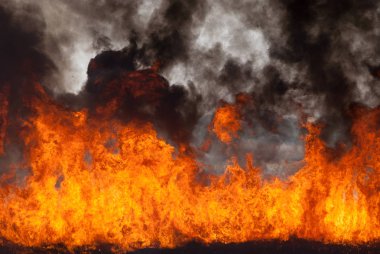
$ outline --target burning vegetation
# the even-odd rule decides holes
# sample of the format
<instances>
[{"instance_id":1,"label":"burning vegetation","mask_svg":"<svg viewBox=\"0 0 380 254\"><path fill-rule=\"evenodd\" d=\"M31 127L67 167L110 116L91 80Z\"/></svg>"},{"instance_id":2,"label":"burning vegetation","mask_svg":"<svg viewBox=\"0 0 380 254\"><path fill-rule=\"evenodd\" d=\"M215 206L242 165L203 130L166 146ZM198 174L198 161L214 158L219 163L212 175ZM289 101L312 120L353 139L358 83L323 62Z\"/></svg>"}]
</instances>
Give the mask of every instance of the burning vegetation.
<instances>
[{"instance_id":1,"label":"burning vegetation","mask_svg":"<svg viewBox=\"0 0 380 254\"><path fill-rule=\"evenodd\" d=\"M185 253L214 251L218 253L234 252L231 246L237 246L238 253L276 251L287 245L292 251L294 241L310 253L361 252L376 253L380 240L380 120L379 59L371 55L379 52L377 18L370 14L380 6L376 3L360 4L350 0L345 4L329 1L274 0L261 2L257 10L247 1L237 5L224 2L163 0L156 6L129 1L98 1L87 14L88 1L44 1L28 4L22 0L0 5L0 72L0 251L20 253L95 252L100 244L110 252L138 252L148 248ZM92 38L94 51L87 66L87 76L78 90L72 93L63 79L71 71L69 58L77 51L76 35ZM123 48L116 50L106 35L97 32L105 30L118 39L123 38ZM46 10L55 13L57 7L68 27L56 21ZM209 26L219 28L217 42ZM120 23L102 14L108 10ZM81 21L70 27L73 15ZM227 22L219 25L220 16ZM51 22L58 29L52 31Z\"/></svg>"},{"instance_id":2,"label":"burning vegetation","mask_svg":"<svg viewBox=\"0 0 380 254\"><path fill-rule=\"evenodd\" d=\"M263 239L279 239L286 240L293 236L330 243L362 244L377 241L380 237L380 135L379 131L380 109L371 109L359 106L352 110L353 120L352 130L353 144L338 158L331 159L331 151L319 137L322 126L305 122L305 152L304 165L297 173L285 180L277 178L265 179L261 178L261 169L255 166L254 154L246 154L246 164L240 165L233 156L221 175L208 174L203 171L194 154L196 148L186 144L187 149L178 149L167 140L158 136L155 124L144 117L135 117L127 121L113 116L112 112L128 110L127 106L119 103L128 92L136 99L157 90L165 92L169 89L163 78L148 71L137 71L123 75L122 88L93 112L85 108L77 111L69 109L53 101L38 83L31 83L35 91L34 95L24 99L30 111L27 117L12 120L19 123L17 137L23 150L22 161L9 164L9 172L1 176L0 203L0 234L4 239L23 246L35 246L61 244L71 248L105 242L130 250L148 247L177 247L194 240L207 244L216 243L235 243ZM226 104L216 110L212 124L216 136L228 145L232 145L232 138L239 139L238 132L240 128L238 106ZM2 147L7 147L9 122L8 103L6 99L2 104L1 113ZM159 104L160 96L150 96L149 106ZM109 89L100 94L113 93L114 83L110 81ZM6 96L3 89L2 98Z\"/></svg>"}]
</instances>

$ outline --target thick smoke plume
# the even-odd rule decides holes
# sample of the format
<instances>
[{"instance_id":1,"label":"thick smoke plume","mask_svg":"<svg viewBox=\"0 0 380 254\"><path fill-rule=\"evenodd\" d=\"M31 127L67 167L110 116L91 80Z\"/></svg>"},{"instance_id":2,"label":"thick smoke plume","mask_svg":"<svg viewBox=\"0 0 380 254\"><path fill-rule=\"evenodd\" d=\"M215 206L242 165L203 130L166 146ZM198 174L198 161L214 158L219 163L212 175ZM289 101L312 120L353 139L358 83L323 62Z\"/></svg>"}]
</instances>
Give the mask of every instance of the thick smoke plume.
<instances>
[{"instance_id":1,"label":"thick smoke plume","mask_svg":"<svg viewBox=\"0 0 380 254\"><path fill-rule=\"evenodd\" d=\"M199 155L203 162L220 168L233 153L244 157L246 152L253 152L257 161L268 174L289 175L296 170L303 156L300 122L305 120L321 122L324 126L322 137L332 149L342 143L350 144L351 105L359 103L373 108L380 103L380 44L380 3L376 1L311 1L307 0L231 1L171 1L167 0L153 1L51 1L45 0L37 1L15 0L0 3L1 38L0 45L0 90L6 84L11 84L11 91L2 91L10 98L8 115L16 117L28 113L20 100L25 94L32 95L34 90L29 81L39 82L65 106L75 108L87 108L96 115L96 107L107 104L118 91L124 91L120 104L126 109L113 114L128 121L128 117L136 117L154 122L162 135L168 136L176 143L188 142L199 148L206 138L213 144L206 154ZM253 102L242 111L243 128L233 150L216 140L207 130L216 108L223 103L234 103L238 93L245 93ZM152 80L161 84L161 88L145 89L143 97L138 97L128 88L133 82L130 73L144 69L147 77L137 81L148 86ZM6 130L13 131L10 125Z\"/></svg>"},{"instance_id":2,"label":"thick smoke plume","mask_svg":"<svg viewBox=\"0 0 380 254\"><path fill-rule=\"evenodd\" d=\"M0 122L0 156L0 173L8 171L11 164L15 162L22 161L22 142L19 141L19 134L25 127L22 122L23 118L33 113L28 106L27 98L35 95L34 82L41 82L47 76L54 72L56 69L54 62L41 50L45 27L44 22L41 17L39 8L33 5L26 5L16 11L8 6L0 6L0 33L2 37L0 41ZM21 170L21 175L25 174L25 170Z\"/></svg>"}]
</instances>

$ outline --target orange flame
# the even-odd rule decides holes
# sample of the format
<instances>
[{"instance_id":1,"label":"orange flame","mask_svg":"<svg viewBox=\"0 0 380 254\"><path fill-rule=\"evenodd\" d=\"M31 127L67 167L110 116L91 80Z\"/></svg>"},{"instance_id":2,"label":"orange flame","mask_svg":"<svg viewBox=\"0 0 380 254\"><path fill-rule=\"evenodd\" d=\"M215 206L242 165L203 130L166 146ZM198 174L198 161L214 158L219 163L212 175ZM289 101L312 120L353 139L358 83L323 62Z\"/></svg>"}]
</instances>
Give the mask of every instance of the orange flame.
<instances>
[{"instance_id":1,"label":"orange flame","mask_svg":"<svg viewBox=\"0 0 380 254\"><path fill-rule=\"evenodd\" d=\"M380 240L380 135L377 123L380 117L380 110L361 109L353 126L354 144L344 156L336 160L330 160L324 143L319 139L320 127L307 123L305 166L287 180L272 179L266 181L260 177L260 169L255 167L252 156L248 154L246 167L239 166L234 157L222 176L208 176L210 184L201 183L196 179L199 169L194 158L180 151L175 155L175 148L159 137L151 124L137 121L126 123L116 120L103 121L92 117L85 111L71 112L55 104L41 90L41 96L32 102L36 113L25 123L30 128L20 134L27 148L26 158L30 173L24 185L8 184L4 181L0 190L0 236L20 245L31 246L62 243L69 247L95 244L100 241L118 245L127 250L145 247L174 247L194 239L205 243L220 242L224 243L276 238L285 240L292 236L326 242L357 244ZM232 105L226 105L218 109L213 124L216 135L224 142L230 142L240 128L238 110ZM23 165L12 165L17 168Z\"/></svg>"},{"instance_id":2,"label":"orange flame","mask_svg":"<svg viewBox=\"0 0 380 254\"><path fill-rule=\"evenodd\" d=\"M231 143L232 139L238 137L237 133L241 128L240 117L237 106L235 105L226 104L218 108L215 114L213 122L213 126L212 131L215 133L219 140L225 143Z\"/></svg>"}]
</instances>

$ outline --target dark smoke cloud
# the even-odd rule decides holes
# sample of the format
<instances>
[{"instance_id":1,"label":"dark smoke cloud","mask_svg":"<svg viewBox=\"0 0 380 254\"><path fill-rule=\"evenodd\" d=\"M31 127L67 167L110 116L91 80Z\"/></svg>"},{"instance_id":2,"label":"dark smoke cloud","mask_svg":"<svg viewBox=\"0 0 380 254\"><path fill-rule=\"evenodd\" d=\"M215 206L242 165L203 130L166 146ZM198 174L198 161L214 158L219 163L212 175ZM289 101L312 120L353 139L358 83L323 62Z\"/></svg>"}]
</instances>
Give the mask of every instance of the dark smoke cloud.
<instances>
[{"instance_id":1,"label":"dark smoke cloud","mask_svg":"<svg viewBox=\"0 0 380 254\"><path fill-rule=\"evenodd\" d=\"M60 0L56 1L41 0L31 2L41 10L41 18L46 22L46 32L44 40L44 49L51 57L60 69L47 83L48 87L56 93L72 92L77 93L86 81L86 68L90 59L94 57L103 50L120 50L128 46L135 47L138 52L134 61L141 68L148 67L159 59L162 68L171 66L177 61L186 61L190 56L189 51L192 47L193 41L196 37L193 30L201 23L208 9L206 2L197 0L185 1L129 1L111 0L105 1L101 0L89 1ZM32 1L20 0L10 4L15 9L21 8Z\"/></svg>"},{"instance_id":2,"label":"dark smoke cloud","mask_svg":"<svg viewBox=\"0 0 380 254\"><path fill-rule=\"evenodd\" d=\"M0 76L1 84L10 83L16 83L20 85L23 81L34 77L36 82L37 81L54 69L53 63L46 54L39 50L42 46L45 25L43 20L40 17L39 9L31 5L29 6L25 6L16 13L12 13L11 10L4 6L0 6L0 31L1 35L0 46L1 53L0 58Z\"/></svg>"},{"instance_id":3,"label":"dark smoke cloud","mask_svg":"<svg viewBox=\"0 0 380 254\"><path fill-rule=\"evenodd\" d=\"M182 86L174 85L170 86L167 80L158 74L154 68L136 71L138 70L134 61L137 53L135 47L130 47L121 51L104 51L91 60L88 71L88 80L84 89L81 93L74 97L74 100L83 104L80 106L89 108L91 113L98 117L117 117L122 120L127 121L134 119L138 119L153 122L160 131L161 134L167 136L178 143L188 144L191 139L193 130L198 118L198 110L197 105L202 97L194 91L188 90ZM98 114L99 107L106 108L116 102L117 104L117 110L105 110L108 112ZM61 99L69 106L73 105L73 101L68 98L62 97Z\"/></svg>"},{"instance_id":4,"label":"dark smoke cloud","mask_svg":"<svg viewBox=\"0 0 380 254\"><path fill-rule=\"evenodd\" d=\"M244 30L257 29L264 34L268 47L269 62L262 68L258 68L256 58L234 58L235 71L229 71L233 68L226 68L232 62L225 50L221 55L216 54L218 60L224 63L221 68L205 72L201 80L218 81L213 87L224 84L215 77L234 77L233 81L226 78L229 94L244 91L248 87L258 105L256 115L250 119L256 120L256 128L263 128L264 132L255 137L254 141L265 140L259 146L249 145L254 154L262 154L272 158L261 157L264 164L284 160L294 161L287 152L281 152L280 146L289 146L297 158L303 153L291 144L301 144L297 139L299 130L292 128L290 140L281 130L283 121L274 120L276 128L272 129L272 121L280 116L300 115L298 105L302 105L302 111L309 116L309 120L322 122L325 126L321 137L331 146L335 146L342 142L347 144L350 140L350 104L360 103L373 107L379 104L379 83L376 70L380 60L378 40L380 35L377 25L379 18L379 3L375 1L358 2L354 1L264 1L237 1L231 2L225 1L222 9L234 13L243 23ZM195 64L194 66L201 66L196 72L201 71L203 66ZM243 36L233 39L242 40ZM239 87L234 81L241 82ZM239 73L237 69L246 71ZM246 146L240 144L241 149ZM264 153L262 147L266 147Z\"/></svg>"},{"instance_id":5,"label":"dark smoke cloud","mask_svg":"<svg viewBox=\"0 0 380 254\"><path fill-rule=\"evenodd\" d=\"M116 80L118 89L123 86L123 78L126 73L149 68L159 60L159 73L167 79L167 87L160 93L160 103L154 105L148 100L136 101L128 96L124 99L139 117L156 121L160 129L172 133L179 129L186 130L184 134L174 134L176 140L191 140L194 146L199 146L209 134L206 129L220 100L233 103L237 94L243 92L251 96L255 106L244 111L242 138L236 142L234 151L226 151L222 144L215 142L209 153L202 156L207 164L225 163L227 154L237 153L243 156L246 152L254 151L258 161L267 171L282 174L287 161L297 165L303 155L299 123L301 115L306 114L309 121L321 121L325 126L322 137L332 148L341 142L350 143L351 104L358 103L373 107L380 103L380 52L379 37L380 3L376 1L323 1L300 0L202 1L198 0L182 1L169 0L153 1L122 1L116 0L100 1L31 1L21 0L4 3L8 17L17 16L17 21L2 21L5 32L12 35L0 44L2 49L10 48L1 62L2 74L14 77L23 72L20 58L32 59L38 63L31 69L62 102L73 107L93 107L107 103L104 95L110 80ZM87 68L90 58L101 67L93 69ZM102 81L99 89L94 89L94 82L100 77ZM133 112L123 112L122 117Z\"/></svg>"},{"instance_id":6,"label":"dark smoke cloud","mask_svg":"<svg viewBox=\"0 0 380 254\"><path fill-rule=\"evenodd\" d=\"M2 100L7 100L7 104L1 101L1 105L7 107L1 110L6 114L0 123L0 130L6 132L1 135L1 145L4 145L5 155L0 157L0 172L8 171L8 166L12 163L23 161L21 149L23 144L18 138L21 130L21 122L20 121L32 113L28 107L27 98L35 95L35 82L42 82L45 76L55 71L55 66L48 56L41 51L42 43L44 36L45 23L40 17L39 9L32 5L25 5L16 12L7 5L0 5L0 32L1 36L0 45L0 92ZM16 172L16 177L23 178L27 172L23 169ZM17 181L21 179L14 179Z\"/></svg>"},{"instance_id":7,"label":"dark smoke cloud","mask_svg":"<svg viewBox=\"0 0 380 254\"><path fill-rule=\"evenodd\" d=\"M352 42L347 41L346 34L350 29L353 33L348 35L355 39L355 33L371 33L375 30L376 18L375 14L378 3L374 1L359 2L355 1L282 1L287 11L287 21L284 26L287 33L287 47L272 48L271 53L273 57L289 64L300 63L307 67L307 76L303 83L297 84L297 88L303 89L306 94L311 94L317 97L323 97L322 120L327 125L324 133L326 140L346 138L349 127L348 106L355 101L358 92L355 87L360 80L354 78L350 72L356 72L357 77L370 76L366 70L365 61L371 61L369 54L360 55L352 51ZM372 45L374 53L379 50L375 41L369 41ZM379 97L375 94L376 98L378 103ZM367 45L358 45L364 47Z\"/></svg>"},{"instance_id":8,"label":"dark smoke cloud","mask_svg":"<svg viewBox=\"0 0 380 254\"><path fill-rule=\"evenodd\" d=\"M119 11L122 18L119 25L127 28L129 32L123 31L127 37L127 47L119 51L113 50L104 51L91 60L88 71L88 79L82 91L75 100L90 102L83 106L91 108L106 104L111 100L109 96L110 90L114 90L113 96L120 96L116 93L122 89L127 90L121 103L121 109L117 116L123 119L137 118L151 121L156 123L162 134L170 137L177 142L187 144L192 136L192 131L197 121L198 115L197 104L200 98L199 94L194 90L189 89L176 85L170 86L153 72L143 72L152 78L148 80L144 78L139 79L140 85L148 87L140 89L147 95L142 97L136 98L128 87L133 81L124 81L128 73L158 64L162 70L178 62L185 61L190 57L189 52L194 37L191 25L204 17L205 5L203 1L163 1L152 14L151 20L147 23L147 27L143 30L133 17L133 13L138 11L137 3L128 3L116 1L99 2L93 7L94 12L85 12L83 3L73 2L67 3L71 8L76 9L89 19L99 19L98 12L111 14ZM96 30L97 36L95 42L96 47L110 47L110 39ZM164 83L160 88L148 88L149 84L155 83L159 84ZM159 97L156 102L153 97ZM116 85L110 88L111 83ZM67 102L67 97L62 100Z\"/></svg>"}]
</instances>

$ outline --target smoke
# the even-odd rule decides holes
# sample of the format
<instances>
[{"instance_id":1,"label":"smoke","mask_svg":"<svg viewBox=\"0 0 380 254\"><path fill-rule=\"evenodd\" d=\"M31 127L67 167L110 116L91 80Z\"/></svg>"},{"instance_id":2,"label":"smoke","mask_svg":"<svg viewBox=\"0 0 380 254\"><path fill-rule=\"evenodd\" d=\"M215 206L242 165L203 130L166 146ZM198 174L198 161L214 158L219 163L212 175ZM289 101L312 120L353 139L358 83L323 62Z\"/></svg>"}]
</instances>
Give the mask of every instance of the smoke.
<instances>
[{"instance_id":1,"label":"smoke","mask_svg":"<svg viewBox=\"0 0 380 254\"><path fill-rule=\"evenodd\" d=\"M125 73L149 68L159 62L158 73L168 81L156 77L165 87L159 94L159 103L151 103L149 99L140 101L126 95L122 103L129 103L131 111L121 113L118 117L125 118L135 112L138 117L157 122L158 128L178 142L189 142L197 148L211 134L207 131L215 110L221 100L234 104L236 94L244 92L249 95L255 105L243 111L243 128L233 150L229 151L215 139L209 153L201 156L204 163L214 165L225 164L228 157L236 153L243 157L248 152L254 152L257 161L267 172L279 175L288 175L295 171L303 155L302 142L299 138L303 130L298 126L302 116L307 114L308 120L324 123L322 137L330 147L350 142L351 105L357 103L372 107L380 104L380 90L378 69L380 65L380 27L380 3L376 1L312 1L306 0L202 1L198 0L180 1L170 0L150 1L88 0L82 1L14 0L1 3L1 30L3 39L0 43L2 53L0 78L1 82L28 77L33 74L47 89L68 106L93 108L108 103L104 95L110 81L117 80L115 90L125 87ZM88 65L91 60L101 67L93 69ZM101 89L95 89L95 81L101 79ZM146 97L156 96L147 91ZM19 79L15 88L23 83Z\"/></svg>"},{"instance_id":2,"label":"smoke","mask_svg":"<svg viewBox=\"0 0 380 254\"><path fill-rule=\"evenodd\" d=\"M13 12L8 8L0 6L0 15L1 23L0 30L2 37L0 44L1 51L0 66L1 69L0 76L1 85L12 82L20 84L23 81L33 76L37 79L44 76L55 67L47 55L40 51L44 34L45 23L39 16L39 10L32 5L28 5Z\"/></svg>"},{"instance_id":3,"label":"smoke","mask_svg":"<svg viewBox=\"0 0 380 254\"><path fill-rule=\"evenodd\" d=\"M0 6L0 33L2 37L0 41L0 117L0 156L0 173L8 171L11 165L23 161L22 151L22 142L18 139L23 120L32 113L27 102L27 98L35 95L34 84L41 81L56 70L56 67L49 57L42 51L45 25L38 8L32 5L26 5L16 10L8 7L10 6ZM23 169L16 172L16 182L24 177L27 172ZM3 154L4 150L8 152Z\"/></svg>"}]
</instances>

